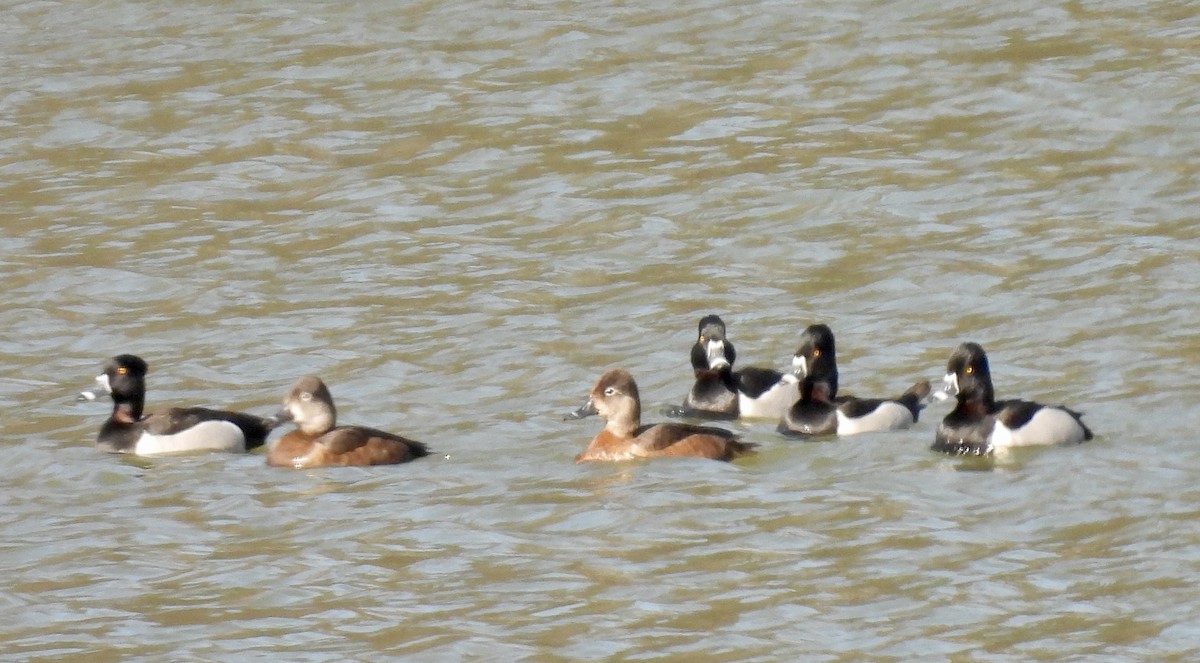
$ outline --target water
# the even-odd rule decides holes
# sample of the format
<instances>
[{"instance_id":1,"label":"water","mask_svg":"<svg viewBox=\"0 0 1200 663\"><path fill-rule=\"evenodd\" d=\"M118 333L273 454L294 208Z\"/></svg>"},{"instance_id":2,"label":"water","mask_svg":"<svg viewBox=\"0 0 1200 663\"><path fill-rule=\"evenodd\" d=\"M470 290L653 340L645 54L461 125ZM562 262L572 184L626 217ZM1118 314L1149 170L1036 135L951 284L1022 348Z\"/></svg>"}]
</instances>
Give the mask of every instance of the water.
<instances>
[{"instance_id":1,"label":"water","mask_svg":"<svg viewBox=\"0 0 1200 663\"><path fill-rule=\"evenodd\" d=\"M7 469L0 520L0 656L7 660L464 660L949 661L1192 660L1200 656L1196 466L1200 172L1200 12L1185 3L717 3L316 3L280 8L251 3L5 3L0 54L0 267L3 271L0 401ZM912 431L812 443L788 442L762 421L731 424L764 451L731 465L690 460L578 467L571 462L600 422L561 422L607 366L626 365L639 380L648 421L684 397L696 320L712 311L725 317L742 364L786 366L803 327L823 320L838 333L843 389L862 395L897 394L919 377L938 379L955 344L973 339L989 350L998 393L1081 408L1098 438L1084 447L1034 450L983 463L928 453L944 404L932 405ZM292 472L266 467L261 455L131 459L97 454L90 446L106 408L70 402L110 355L134 351L150 361L149 405L202 404L272 413L297 375L318 372L332 388L342 420L394 430L431 444L438 454L408 466Z\"/></svg>"}]
</instances>

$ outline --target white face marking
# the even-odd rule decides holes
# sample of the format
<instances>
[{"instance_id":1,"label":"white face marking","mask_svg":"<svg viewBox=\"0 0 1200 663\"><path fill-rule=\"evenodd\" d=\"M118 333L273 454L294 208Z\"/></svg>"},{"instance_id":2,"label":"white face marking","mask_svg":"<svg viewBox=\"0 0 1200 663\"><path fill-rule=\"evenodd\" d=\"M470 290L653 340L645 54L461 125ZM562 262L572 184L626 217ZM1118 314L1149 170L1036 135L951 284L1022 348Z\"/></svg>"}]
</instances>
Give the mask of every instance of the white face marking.
<instances>
[{"instance_id":1,"label":"white face marking","mask_svg":"<svg viewBox=\"0 0 1200 663\"><path fill-rule=\"evenodd\" d=\"M285 404L285 409L291 414L293 423L303 421L304 418L302 409L299 403L292 401Z\"/></svg>"},{"instance_id":2,"label":"white face marking","mask_svg":"<svg viewBox=\"0 0 1200 663\"><path fill-rule=\"evenodd\" d=\"M794 355L792 362L793 370L794 374L802 378L807 375L807 362L804 356L798 355Z\"/></svg>"}]
</instances>

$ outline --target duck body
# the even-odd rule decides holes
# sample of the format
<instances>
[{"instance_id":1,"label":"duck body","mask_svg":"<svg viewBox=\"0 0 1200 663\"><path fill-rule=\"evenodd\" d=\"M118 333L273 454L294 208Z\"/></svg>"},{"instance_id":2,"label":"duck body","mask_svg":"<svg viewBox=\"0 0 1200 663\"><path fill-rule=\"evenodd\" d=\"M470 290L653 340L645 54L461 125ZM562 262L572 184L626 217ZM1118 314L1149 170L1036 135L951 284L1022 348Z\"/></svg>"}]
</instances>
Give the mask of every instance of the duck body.
<instances>
[{"instance_id":1,"label":"duck body","mask_svg":"<svg viewBox=\"0 0 1200 663\"><path fill-rule=\"evenodd\" d=\"M802 335L793 363L800 382L800 399L786 410L777 429L784 434L806 436L831 435L845 436L865 433L909 428L916 422L932 388L927 381L918 381L896 399L860 398L847 395L838 396L838 377L835 340L829 326L819 324L808 327Z\"/></svg>"},{"instance_id":2,"label":"duck body","mask_svg":"<svg viewBox=\"0 0 1200 663\"><path fill-rule=\"evenodd\" d=\"M590 392L587 402L573 413L575 419L597 414L605 419L605 427L574 460L579 463L593 461L618 461L655 457L696 457L728 461L753 451L756 445L740 441L733 432L717 427L692 425L675 422L644 425L640 423L640 398L636 384L630 373L623 369L611 369L602 375Z\"/></svg>"},{"instance_id":3,"label":"duck body","mask_svg":"<svg viewBox=\"0 0 1200 663\"><path fill-rule=\"evenodd\" d=\"M895 399L861 398L850 396L842 396L835 399L803 397L788 410L781 421L779 429L782 433L805 436L828 435L848 436L863 433L905 429L911 427L918 419L923 400L930 392L929 382L918 382L901 396Z\"/></svg>"},{"instance_id":4,"label":"duck body","mask_svg":"<svg viewBox=\"0 0 1200 663\"><path fill-rule=\"evenodd\" d=\"M683 414L709 418L737 418L739 411L739 398L737 382L729 364L718 364L716 368L710 368L705 359L702 366L697 367L693 352L694 383L683 401Z\"/></svg>"},{"instance_id":5,"label":"duck body","mask_svg":"<svg viewBox=\"0 0 1200 663\"><path fill-rule=\"evenodd\" d=\"M735 373L738 395L738 411L739 417L778 420L799 397L798 381L795 376L771 369L756 367L748 367Z\"/></svg>"},{"instance_id":6,"label":"duck body","mask_svg":"<svg viewBox=\"0 0 1200 663\"><path fill-rule=\"evenodd\" d=\"M862 399L849 396L839 400L839 406L836 411L838 419L837 435L851 435L868 432L907 429L917 422L921 406L921 402L930 392L929 382L919 382L896 399Z\"/></svg>"},{"instance_id":7,"label":"duck body","mask_svg":"<svg viewBox=\"0 0 1200 663\"><path fill-rule=\"evenodd\" d=\"M336 426L336 412L331 394L323 382L317 376L304 376L294 385L283 401L284 408L273 418L280 422L291 421L298 426L271 445L267 454L268 465L301 469L332 465L339 466L360 466L404 463L428 455L430 451L424 444L377 429L360 426Z\"/></svg>"},{"instance_id":8,"label":"duck body","mask_svg":"<svg viewBox=\"0 0 1200 663\"><path fill-rule=\"evenodd\" d=\"M718 418L757 418L778 419L799 396L794 376L766 368L750 367L735 371L736 349L726 336L726 326L719 316L709 315L701 319L698 325L698 339L691 349L690 355L695 381L683 404L683 413L687 415Z\"/></svg>"},{"instance_id":9,"label":"duck body","mask_svg":"<svg viewBox=\"0 0 1200 663\"><path fill-rule=\"evenodd\" d=\"M321 435L312 435L297 429L287 433L272 445L267 456L267 464L300 469L331 465L338 466L359 466L403 463L428 455L429 451L423 444L379 430L356 426L337 427Z\"/></svg>"},{"instance_id":10,"label":"duck body","mask_svg":"<svg viewBox=\"0 0 1200 663\"><path fill-rule=\"evenodd\" d=\"M575 459L579 463L593 461L621 461L660 456L695 457L729 461L750 450L747 446L734 440L730 432L720 428L668 423L642 426L634 431L632 438L615 434L603 429Z\"/></svg>"},{"instance_id":11,"label":"duck body","mask_svg":"<svg viewBox=\"0 0 1200 663\"><path fill-rule=\"evenodd\" d=\"M1093 438L1093 433L1083 422L1081 413L1062 406L1050 406L1023 399L995 400L988 359L982 347L975 343L963 343L952 354L947 367L945 392L955 394L956 407L945 416L936 433L931 450L956 455L987 455L997 450L1017 447L1078 444Z\"/></svg>"},{"instance_id":12,"label":"duck body","mask_svg":"<svg viewBox=\"0 0 1200 663\"><path fill-rule=\"evenodd\" d=\"M145 392L145 378L149 365L136 355L124 354L113 357L106 363L103 374L96 378L99 389L84 392L81 396L90 400L96 398L98 392L107 392L113 398L113 411L97 436L96 445L99 450L112 453L129 453L137 455L153 455L205 451L242 452L263 445L275 424L271 419L244 413L198 407L177 407L143 415Z\"/></svg>"},{"instance_id":13,"label":"duck body","mask_svg":"<svg viewBox=\"0 0 1200 663\"><path fill-rule=\"evenodd\" d=\"M243 452L262 445L273 426L267 419L248 414L195 407L191 408L172 408L154 413L132 423L111 419L103 426L97 440L97 449L111 453L131 453L137 455L154 455L202 451Z\"/></svg>"}]
</instances>

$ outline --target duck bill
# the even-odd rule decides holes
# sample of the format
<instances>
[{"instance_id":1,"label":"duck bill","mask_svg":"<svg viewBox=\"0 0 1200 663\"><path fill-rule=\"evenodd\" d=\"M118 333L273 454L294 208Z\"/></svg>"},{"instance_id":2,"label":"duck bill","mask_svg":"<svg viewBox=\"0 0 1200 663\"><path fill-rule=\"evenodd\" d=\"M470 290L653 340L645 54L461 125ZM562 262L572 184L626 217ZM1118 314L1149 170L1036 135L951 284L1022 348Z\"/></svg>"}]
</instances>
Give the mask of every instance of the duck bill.
<instances>
[{"instance_id":1,"label":"duck bill","mask_svg":"<svg viewBox=\"0 0 1200 663\"><path fill-rule=\"evenodd\" d=\"M932 392L930 396L932 400L943 401L955 397L959 392L959 387L956 373L947 373L943 379L943 387L936 392Z\"/></svg>"},{"instance_id":2,"label":"duck bill","mask_svg":"<svg viewBox=\"0 0 1200 663\"><path fill-rule=\"evenodd\" d=\"M713 340L706 343L706 355L710 370L718 370L731 366L726 356L725 345L723 341Z\"/></svg>"},{"instance_id":3,"label":"duck bill","mask_svg":"<svg viewBox=\"0 0 1200 663\"><path fill-rule=\"evenodd\" d=\"M95 378L94 386L90 389L79 392L76 399L78 401L94 401L105 395L110 395L112 391L107 375L103 374Z\"/></svg>"},{"instance_id":4,"label":"duck bill","mask_svg":"<svg viewBox=\"0 0 1200 663\"><path fill-rule=\"evenodd\" d=\"M798 378L803 378L807 376L808 372L807 362L805 357L800 355L796 355L793 357L792 364L793 374Z\"/></svg>"},{"instance_id":5,"label":"duck bill","mask_svg":"<svg viewBox=\"0 0 1200 663\"><path fill-rule=\"evenodd\" d=\"M579 419L598 414L598 410L595 407L593 399L589 398L583 405L569 413L566 418L569 419Z\"/></svg>"},{"instance_id":6,"label":"duck bill","mask_svg":"<svg viewBox=\"0 0 1200 663\"><path fill-rule=\"evenodd\" d=\"M276 426L293 421L294 416L290 410L286 408L284 408L274 414L266 419L272 426Z\"/></svg>"}]
</instances>

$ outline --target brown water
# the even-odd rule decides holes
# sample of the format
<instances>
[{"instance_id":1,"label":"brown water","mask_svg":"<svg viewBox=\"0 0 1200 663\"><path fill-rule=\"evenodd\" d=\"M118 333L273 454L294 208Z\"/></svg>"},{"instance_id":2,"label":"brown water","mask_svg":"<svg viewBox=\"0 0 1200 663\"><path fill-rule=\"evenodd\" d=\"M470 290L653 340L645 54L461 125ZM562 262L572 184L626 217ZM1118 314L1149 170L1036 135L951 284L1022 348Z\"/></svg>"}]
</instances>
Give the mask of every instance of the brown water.
<instances>
[{"instance_id":1,"label":"brown water","mask_svg":"<svg viewBox=\"0 0 1200 663\"><path fill-rule=\"evenodd\" d=\"M1190 3L760 2L538 3L137 3L3 3L0 48L1 417L6 465L0 524L0 656L6 660L251 660L1106 661L1191 661L1200 657L1200 443L1200 309L1200 10ZM710 311L724 315L743 364L786 366L802 327L823 320L838 332L844 389L867 396L897 393L918 377L938 378L954 345L972 339L989 349L999 393L1076 406L1098 434L1088 446L1030 451L996 463L963 462L927 451L946 404L932 405L912 431L806 444L780 439L769 422L732 424L764 452L732 465L694 461L576 467L571 461L600 423L560 421L606 366L625 365L639 378L649 420L686 393L695 320ZM430 443L439 454L409 466L293 472L265 467L261 454L136 460L99 454L90 446L107 408L70 402L110 354L134 351L151 361L149 404L210 404L270 414L297 375L317 371L331 386L344 421L396 430Z\"/></svg>"}]
</instances>

